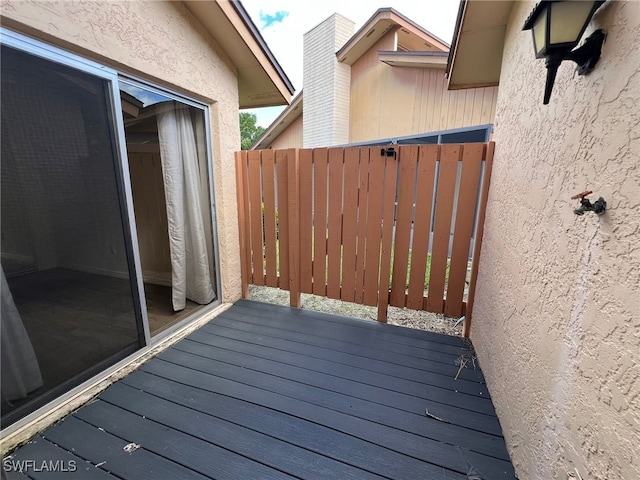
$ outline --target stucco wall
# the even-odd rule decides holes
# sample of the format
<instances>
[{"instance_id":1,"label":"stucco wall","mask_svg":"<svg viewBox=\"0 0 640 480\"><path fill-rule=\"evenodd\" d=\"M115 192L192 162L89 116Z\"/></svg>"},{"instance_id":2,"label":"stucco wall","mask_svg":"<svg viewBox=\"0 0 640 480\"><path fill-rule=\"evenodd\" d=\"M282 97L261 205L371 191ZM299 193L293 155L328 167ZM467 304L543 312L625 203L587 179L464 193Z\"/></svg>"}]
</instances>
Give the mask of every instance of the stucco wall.
<instances>
[{"instance_id":1,"label":"stucco wall","mask_svg":"<svg viewBox=\"0 0 640 480\"><path fill-rule=\"evenodd\" d=\"M238 91L235 67L204 28L182 4L154 1L140 2L56 2L1 0L2 25L62 47L130 74L192 97L210 104L214 165L214 181L224 302L239 298L241 291L235 187L235 173L233 152L240 149Z\"/></svg>"},{"instance_id":2,"label":"stucco wall","mask_svg":"<svg viewBox=\"0 0 640 480\"><path fill-rule=\"evenodd\" d=\"M497 105L495 134L496 148L471 333L520 479L564 479L576 468L584 479L640 479L640 146L640 5L636 2L608 2L596 15L586 34L599 27L609 34L599 63L589 76L573 76L574 65L566 61L560 68L549 106L542 103L546 71L543 60L535 60L530 32L520 31L535 2L515 2L507 31ZM572 213L577 204L569 197L584 190L593 190L595 199L603 195L609 208L601 218L589 213L580 218Z\"/></svg>"}]
</instances>

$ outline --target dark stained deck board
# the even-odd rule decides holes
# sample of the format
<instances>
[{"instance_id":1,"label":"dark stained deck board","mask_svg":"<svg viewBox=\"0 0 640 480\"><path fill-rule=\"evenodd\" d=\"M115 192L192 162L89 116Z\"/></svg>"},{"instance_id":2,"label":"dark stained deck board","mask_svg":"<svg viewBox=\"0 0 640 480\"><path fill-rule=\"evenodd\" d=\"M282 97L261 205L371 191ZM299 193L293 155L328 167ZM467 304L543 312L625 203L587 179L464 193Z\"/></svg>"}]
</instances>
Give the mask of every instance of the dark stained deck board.
<instances>
[{"instance_id":1,"label":"dark stained deck board","mask_svg":"<svg viewBox=\"0 0 640 480\"><path fill-rule=\"evenodd\" d=\"M373 399L379 403L422 415L424 407L423 399L395 391L366 384L356 380L346 379L290 364L269 360L238 352L213 349L207 344L186 340L166 354L175 355L177 351L201 357L197 361L207 372L209 367L221 363L253 371L249 375L258 372L277 378L265 380L273 385L280 379L288 380L302 384L362 399ZM424 387L423 397L429 400L450 405L488 415L494 415L493 406L489 398L480 398L455 392L435 386ZM186 362L190 364L191 356Z\"/></svg>"},{"instance_id":2,"label":"dark stained deck board","mask_svg":"<svg viewBox=\"0 0 640 480\"><path fill-rule=\"evenodd\" d=\"M426 416L424 410L409 411L381 403L375 399L364 399L264 374L228 364L212 361L173 350L164 353L160 359L172 361L168 363L143 366L142 369L164 377L168 371L174 372L172 365L180 366L195 372L235 381L255 387L260 391L268 391L299 399L319 406L330 405L332 409L360 416L379 423L403 424L406 428L410 428L419 420ZM423 399L424 408L441 418L462 426L466 426L458 419L473 420L472 429L497 435L501 434L497 418ZM437 409L440 415L434 413Z\"/></svg>"},{"instance_id":3,"label":"dark stained deck board","mask_svg":"<svg viewBox=\"0 0 640 480\"><path fill-rule=\"evenodd\" d=\"M339 342L347 351L359 347L364 347L366 351L376 351L410 361L429 361L449 365L453 365L459 356L470 353L468 349L461 347L451 347L456 349L456 353L433 350L433 343L425 342L424 348L420 348L393 343L380 339L375 331L356 329L345 330L342 336L331 331L332 326L321 328L305 321L278 317L276 313L265 313L262 318L256 318L254 311L241 311L240 307L224 314L223 318L238 322L248 323L264 329L264 319L269 319L268 327L272 331L271 335L277 336L283 334L302 342L315 344L319 341L332 342ZM480 372L478 372L477 378L480 379Z\"/></svg>"},{"instance_id":4,"label":"dark stained deck board","mask_svg":"<svg viewBox=\"0 0 640 480\"><path fill-rule=\"evenodd\" d=\"M162 418L170 422L173 414L184 415L180 408L195 415L194 423L183 417L181 427L211 436L211 432L203 429L204 424L213 423L217 429L222 422L230 426L220 434L229 436L218 439L228 448L245 451L246 456L261 459L266 462L275 462L280 468L303 478L383 478L366 471L372 469L397 479L413 473L416 467L424 467L421 462L389 452L368 442L359 440L346 435L340 435L327 428L263 409L250 404L243 409L238 406L240 402L229 399L226 404L218 399L213 403L200 403L200 411L207 410L210 416L199 415L196 411L165 402L173 406L153 409L161 400L145 393L139 392L138 397L140 407L145 413L149 411L154 418ZM130 388L128 392L111 392L115 401L131 405L136 392ZM241 441L250 441L255 437L271 437L271 442L264 445L248 443L246 449L237 444ZM241 438L234 438L232 427L248 430ZM424 473L439 473L438 468L426 468ZM238 422L249 425L250 429L238 426ZM230 418L228 422L215 417ZM350 468L350 463L358 468ZM335 456L337 461L329 457Z\"/></svg>"},{"instance_id":5,"label":"dark stained deck board","mask_svg":"<svg viewBox=\"0 0 640 480\"><path fill-rule=\"evenodd\" d=\"M21 473L21 470L17 470L13 471L4 472L8 475L6 476L7 480L30 480L33 478L37 478L35 477L29 477L23 473ZM23 467L21 468L25 468L27 467ZM48 477L51 478L53 477ZM60 478L62 477L57 477Z\"/></svg>"},{"instance_id":6,"label":"dark stained deck board","mask_svg":"<svg viewBox=\"0 0 640 480\"><path fill-rule=\"evenodd\" d=\"M334 369L337 376L347 377L351 375L351 379L361 382L374 382L380 387L390 389L394 387L398 390L423 399L424 408L428 408L431 413L442 418L448 418L450 423L460 425L464 427L490 433L494 435L501 435L500 426L496 418L489 418L485 415L477 415L473 412L428 400L429 392L429 386L414 382L408 382L403 379L377 373L369 370L355 369L349 371L350 367L333 364L317 359L292 356L292 361L299 366L305 365L305 361L316 364L312 368L322 371L326 371L325 364ZM224 339L216 338L212 340L212 335L203 334L204 341L216 345L220 343L224 344ZM187 342L176 345L176 349L182 350L186 348ZM256 345L249 346L256 351L253 353L260 353L260 347ZM190 340L199 341L200 335L191 335ZM274 351L278 354L287 353ZM420 409L420 416L424 412Z\"/></svg>"},{"instance_id":7,"label":"dark stained deck board","mask_svg":"<svg viewBox=\"0 0 640 480\"><path fill-rule=\"evenodd\" d=\"M424 356L430 358L418 358L404 354L357 344L274 328L267 326L233 318L230 313L226 312L218 318L216 323L205 325L202 330L206 332L211 329L223 326L244 332L250 332L262 336L266 342L273 338L292 342L301 348L322 358L323 353L327 352L342 363L355 365L359 362L373 365L378 364L375 368L385 369L384 365L397 366L402 370L406 367L429 372L438 373L454 378L458 371L458 367L455 362L456 358L448 356L444 358L437 352L425 352ZM480 370L467 368L462 370L460 378L484 384L484 379ZM246 339L245 335L241 333L234 337L234 332L227 331L223 332L214 332L232 338Z\"/></svg>"},{"instance_id":8,"label":"dark stained deck board","mask_svg":"<svg viewBox=\"0 0 640 480\"><path fill-rule=\"evenodd\" d=\"M15 458L52 459L77 459L79 469L91 472L94 476L66 473L64 477L29 472L28 478L119 478L124 479L179 478L330 478L465 479L472 468L488 479L515 479L498 422L480 370L463 369L459 380L452 380L458 370L455 360L469 349L461 339L393 326L242 300L219 316L103 392L94 402L86 405L14 453ZM142 446L130 454L122 449L132 441ZM425 416L425 409L448 423Z\"/></svg>"},{"instance_id":9,"label":"dark stained deck board","mask_svg":"<svg viewBox=\"0 0 640 480\"><path fill-rule=\"evenodd\" d=\"M423 372L419 381L396 377L385 373L337 362L304 355L286 350L286 345L275 343L284 348L267 347L262 344L264 337L250 334L246 334L246 338L252 342L241 341L219 335L220 329L215 325L211 325L211 330L201 330L188 339L221 349L242 353L262 358L287 363L292 363L300 367L322 372L342 378L355 380L364 383L424 398L426 393L425 385L432 385L443 389L462 392L466 394L483 398L488 398L489 394L486 385L461 379L456 380L450 376ZM327 357L332 358L329 351Z\"/></svg>"},{"instance_id":10,"label":"dark stained deck board","mask_svg":"<svg viewBox=\"0 0 640 480\"><path fill-rule=\"evenodd\" d=\"M488 472L491 479L512 478L504 473L511 466L508 462L469 451L458 446L446 444L426 438L408 434L397 429L381 429L370 423L363 429L353 431L344 415L336 415L336 411L332 409L333 405L323 409L319 402L310 404L322 408L316 414L316 423L327 425L353 436L357 435L365 442L377 443L381 446L391 450L381 454L379 450L368 456L369 460L379 458L380 465L376 471L386 476L391 475L384 466L389 463L395 465L401 461L403 470L401 474L391 476L390 478L429 478L434 464L440 468L452 469L458 473L464 473L468 462ZM166 375L173 376L176 372L181 371L181 380L202 389L206 389L208 385L214 384L215 391L224 391L226 395L241 396L245 401L261 403L274 392L255 387L248 392L245 384L222 378L213 378L209 374L190 369L186 372L184 367L169 364L165 365L157 365ZM360 409L360 404L354 399L345 398L338 413L346 413L347 417L356 415L350 413ZM407 471L408 458L399 457L390 451L396 451L409 457L418 456L424 463L421 469L415 470L415 464ZM333 442L336 450L343 449L340 442ZM412 422L417 424L422 418L412 418ZM287 403L286 393L280 400ZM347 451L358 450L352 445ZM227 385L220 385L226 381Z\"/></svg>"},{"instance_id":11,"label":"dark stained deck board","mask_svg":"<svg viewBox=\"0 0 640 480\"><path fill-rule=\"evenodd\" d=\"M411 329L399 326L384 324L385 332L391 334L402 336L414 339L421 339L430 341L436 343L440 343L457 346L467 346L466 342L463 338L456 336L444 335L429 331ZM371 321L354 318L349 318L341 316L306 310L288 309L287 315L297 318L299 316L303 316L308 319L319 319L325 323L330 323L348 325L360 328L371 329L375 331L379 330L381 324ZM263 312L281 312L283 307L253 300L240 299L235 304L236 307L254 308Z\"/></svg>"},{"instance_id":12,"label":"dark stained deck board","mask_svg":"<svg viewBox=\"0 0 640 480\"><path fill-rule=\"evenodd\" d=\"M304 403L314 407L312 420L324 424L334 417L338 417L341 423L330 423L334 427L349 424L344 415L400 430L429 438L435 436L446 442L458 445L466 445L474 436L474 431L470 429L464 440L456 439L443 433L443 425L448 425L425 416L419 416L373 403L338 395L328 395L316 400L311 396L311 402L306 401L309 396L294 397L278 392L273 392L220 377L214 379L208 374L173 364L153 364L147 371L163 378L203 389L220 393L240 399L250 401L273 408L279 405L286 405ZM491 442L491 436L486 434L481 437L486 443L486 448L493 448L487 453L497 457L505 454L501 437L493 436L498 442ZM432 405L427 404L430 411L435 410ZM441 418L447 418L439 411ZM343 415L336 415L332 412L337 412ZM387 436L390 433L385 430Z\"/></svg>"},{"instance_id":13,"label":"dark stained deck board","mask_svg":"<svg viewBox=\"0 0 640 480\"><path fill-rule=\"evenodd\" d=\"M282 330L270 330L270 327L260 327L244 323L224 317L219 317L216 323L208 324L190 339L202 342L216 342L217 347L229 349L247 349L252 354L274 359L289 358L299 360L307 359L315 365L324 365L330 370L333 365L341 370L357 369L359 376L367 371L385 375L385 378L393 377L455 390L461 390L468 394L482 396L488 395L486 385L466 375L460 375L460 379L454 380L458 367L453 364L449 365L441 364L433 371L386 362L373 358L360 356L326 347L340 348L336 343L319 347L277 337ZM424 367L433 363L420 361L419 365ZM354 348L347 344L345 348ZM401 362L402 358L395 360Z\"/></svg>"},{"instance_id":14,"label":"dark stained deck board","mask_svg":"<svg viewBox=\"0 0 640 480\"><path fill-rule=\"evenodd\" d=\"M39 456L43 458L46 464L39 463L36 468L27 467L25 463L21 464L33 479L38 480L61 479L73 472L77 475L81 475L84 480L118 480L112 475L77 456L41 437L37 437L22 448L9 460L15 467L19 467L20 463L31 461ZM25 475L20 476L11 471L7 476L7 480L22 478L30 478Z\"/></svg>"},{"instance_id":15,"label":"dark stained deck board","mask_svg":"<svg viewBox=\"0 0 640 480\"><path fill-rule=\"evenodd\" d=\"M294 477L309 476L312 472L308 469L315 465L324 478L340 478L340 471L348 478L354 478L343 465L334 466L324 457L313 455L306 450L211 416L203 416L192 410L123 386L103 397L112 399L112 403L105 401L96 402L78 412L75 416L95 426L101 425L106 431L129 439L201 473L217 478L283 478L281 470Z\"/></svg>"},{"instance_id":16,"label":"dark stained deck board","mask_svg":"<svg viewBox=\"0 0 640 480\"><path fill-rule=\"evenodd\" d=\"M443 424L434 420L425 421L413 434L405 435L403 431L380 424L376 424L349 413L344 413L325 407L318 407L300 400L274 393L262 391L253 387L221 379L216 381L215 387L208 387L196 378L185 380L197 387L175 382L164 377L162 382L155 375L140 371L128 377L122 382L129 386L174 402L181 402L194 409L215 415L221 415L228 420L255 428L257 424L255 419L265 420L271 418L279 425L285 425L303 420L384 446L392 445L396 450L402 451L410 446L419 445L421 436L431 437L452 445L458 445L469 450L508 460L508 456L502 439L496 436L470 431L457 426ZM401 436L412 441L408 442L400 441ZM252 417L244 412L256 412Z\"/></svg>"},{"instance_id":17,"label":"dark stained deck board","mask_svg":"<svg viewBox=\"0 0 640 480\"><path fill-rule=\"evenodd\" d=\"M105 427L96 427L78 419L75 415L71 415L63 421L42 433L45 438L87 460L104 470L110 472L119 477L153 480L161 476L187 480L193 479L202 480L209 478L163 456L155 454L144 447L139 448L129 453L123 448L133 441L129 439L123 439L105 431Z\"/></svg>"},{"instance_id":18,"label":"dark stained deck board","mask_svg":"<svg viewBox=\"0 0 640 480\"><path fill-rule=\"evenodd\" d=\"M300 312L292 312L291 316L282 314L275 311L262 312L257 319L268 318L270 326L295 332L299 332L326 338L339 340L372 347L377 347L387 350L423 358L424 352L437 352L442 354L443 361L449 361L450 356L454 358L469 352L469 348L463 343L456 345L445 344L422 339L416 339L400 335L390 334L385 331L384 324L363 320L355 320L355 325L332 322L328 326L323 319L312 317L300 317ZM255 318L257 309L246 307L242 304L237 306L231 311L227 312L227 315L246 315L249 321ZM365 328L358 326L359 322L366 322L372 324Z\"/></svg>"}]
</instances>

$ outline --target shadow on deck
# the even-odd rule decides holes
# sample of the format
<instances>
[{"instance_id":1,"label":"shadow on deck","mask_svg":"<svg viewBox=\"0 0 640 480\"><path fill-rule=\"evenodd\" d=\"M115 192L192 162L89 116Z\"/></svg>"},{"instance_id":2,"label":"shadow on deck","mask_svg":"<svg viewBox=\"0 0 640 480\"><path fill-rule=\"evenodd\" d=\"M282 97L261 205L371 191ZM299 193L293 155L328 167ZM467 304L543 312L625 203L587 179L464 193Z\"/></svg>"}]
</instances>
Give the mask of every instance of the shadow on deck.
<instances>
[{"instance_id":1,"label":"shadow on deck","mask_svg":"<svg viewBox=\"0 0 640 480\"><path fill-rule=\"evenodd\" d=\"M467 350L460 338L243 300L105 391L101 395L15 452L9 460L15 467L23 460L34 460L25 475L14 475L7 478L49 478L41 462L71 470L63 478L100 479L267 479L278 478L349 479L379 478L408 479L454 479L481 478L489 480L516 478L481 371L467 368L454 380L458 368L454 361ZM443 421L427 416L425 410Z\"/></svg>"}]
</instances>

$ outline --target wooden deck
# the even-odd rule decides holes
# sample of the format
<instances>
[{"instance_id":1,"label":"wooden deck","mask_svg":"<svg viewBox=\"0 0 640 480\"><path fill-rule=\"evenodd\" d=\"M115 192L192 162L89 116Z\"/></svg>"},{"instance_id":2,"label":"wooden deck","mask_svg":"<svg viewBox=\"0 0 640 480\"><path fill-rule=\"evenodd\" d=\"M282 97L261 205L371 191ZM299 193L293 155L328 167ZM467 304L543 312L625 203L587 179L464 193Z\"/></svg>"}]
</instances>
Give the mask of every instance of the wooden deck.
<instances>
[{"instance_id":1,"label":"wooden deck","mask_svg":"<svg viewBox=\"0 0 640 480\"><path fill-rule=\"evenodd\" d=\"M456 359L467 351L462 339L377 323L241 300L226 312L111 387L96 399L15 452L8 461L35 460L26 473L30 479L50 478L51 473L40 471L43 460L64 469L74 463L76 470L55 478L108 479L274 479L278 478L347 479L467 479L470 472L488 480L516 478L506 450L499 423L480 371L467 367L456 381Z\"/></svg>"}]
</instances>

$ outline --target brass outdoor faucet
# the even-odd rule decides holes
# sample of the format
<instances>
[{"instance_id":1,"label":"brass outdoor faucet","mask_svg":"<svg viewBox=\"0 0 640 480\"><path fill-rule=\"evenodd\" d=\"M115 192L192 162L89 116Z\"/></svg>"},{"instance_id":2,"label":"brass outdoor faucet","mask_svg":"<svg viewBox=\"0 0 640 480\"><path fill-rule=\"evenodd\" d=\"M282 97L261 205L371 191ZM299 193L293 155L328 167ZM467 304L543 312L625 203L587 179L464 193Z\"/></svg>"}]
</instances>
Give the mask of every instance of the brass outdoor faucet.
<instances>
[{"instance_id":1,"label":"brass outdoor faucet","mask_svg":"<svg viewBox=\"0 0 640 480\"><path fill-rule=\"evenodd\" d=\"M580 206L576 209L574 209L574 214L581 216L587 211L592 211L599 215L605 213L606 209L606 202L603 197L599 197L594 203L591 203L589 199L585 198L589 195L593 193L592 191L586 191L579 194L575 195L570 198L574 200L579 198L580 202Z\"/></svg>"}]
</instances>

